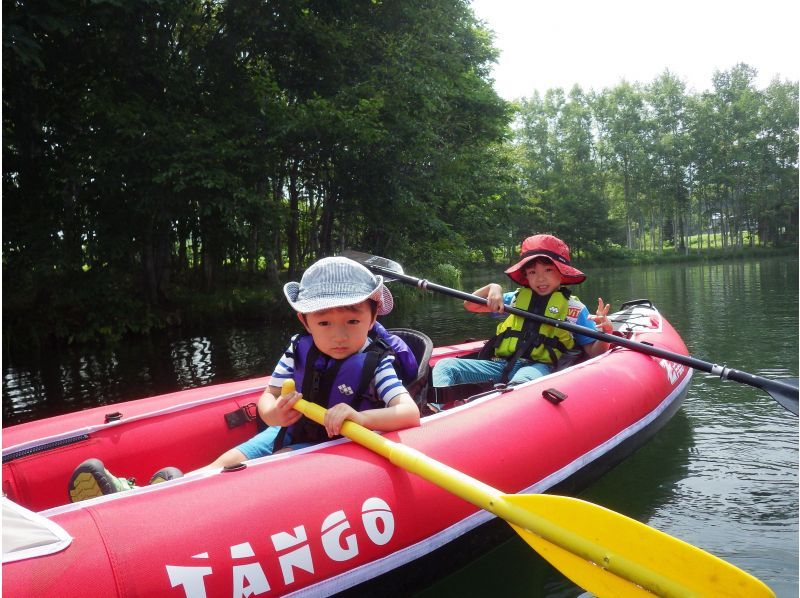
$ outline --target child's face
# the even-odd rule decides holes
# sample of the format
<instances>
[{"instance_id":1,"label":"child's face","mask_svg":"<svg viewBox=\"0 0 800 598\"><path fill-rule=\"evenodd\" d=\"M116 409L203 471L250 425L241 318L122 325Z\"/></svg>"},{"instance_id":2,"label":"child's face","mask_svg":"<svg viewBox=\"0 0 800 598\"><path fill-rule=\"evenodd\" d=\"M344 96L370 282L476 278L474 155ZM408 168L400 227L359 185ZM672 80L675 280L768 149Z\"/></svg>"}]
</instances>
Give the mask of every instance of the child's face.
<instances>
[{"instance_id":1,"label":"child's face","mask_svg":"<svg viewBox=\"0 0 800 598\"><path fill-rule=\"evenodd\" d=\"M559 288L561 284L561 275L559 271L553 263L549 261L546 262L537 260L529 266L525 266L525 272L528 284L532 290L540 296L544 296L553 292Z\"/></svg>"},{"instance_id":2,"label":"child's face","mask_svg":"<svg viewBox=\"0 0 800 598\"><path fill-rule=\"evenodd\" d=\"M356 305L329 309L298 316L308 332L312 335L315 345L325 354L335 359L344 359L354 354L360 350L366 341L368 333L376 319L368 302L365 301Z\"/></svg>"}]
</instances>

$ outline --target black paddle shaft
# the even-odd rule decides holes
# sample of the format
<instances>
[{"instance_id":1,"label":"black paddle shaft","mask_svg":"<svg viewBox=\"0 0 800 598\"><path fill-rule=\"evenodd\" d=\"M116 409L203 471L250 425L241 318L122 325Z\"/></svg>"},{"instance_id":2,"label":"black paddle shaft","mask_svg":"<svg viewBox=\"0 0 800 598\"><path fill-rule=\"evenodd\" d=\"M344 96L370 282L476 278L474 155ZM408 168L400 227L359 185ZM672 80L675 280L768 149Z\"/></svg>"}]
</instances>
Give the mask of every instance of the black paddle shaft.
<instances>
[{"instance_id":1,"label":"black paddle shaft","mask_svg":"<svg viewBox=\"0 0 800 598\"><path fill-rule=\"evenodd\" d=\"M602 332L565 321L556 320L506 305L504 312L535 320L543 323L652 356L658 357L727 379L746 384L764 390L789 411L798 415L798 388L786 383L769 379L666 350L644 343L634 341L615 335ZM369 269L393 279L427 290L435 291L477 304L487 305L487 299L481 297L400 273L395 270L368 263L364 263Z\"/></svg>"}]
</instances>

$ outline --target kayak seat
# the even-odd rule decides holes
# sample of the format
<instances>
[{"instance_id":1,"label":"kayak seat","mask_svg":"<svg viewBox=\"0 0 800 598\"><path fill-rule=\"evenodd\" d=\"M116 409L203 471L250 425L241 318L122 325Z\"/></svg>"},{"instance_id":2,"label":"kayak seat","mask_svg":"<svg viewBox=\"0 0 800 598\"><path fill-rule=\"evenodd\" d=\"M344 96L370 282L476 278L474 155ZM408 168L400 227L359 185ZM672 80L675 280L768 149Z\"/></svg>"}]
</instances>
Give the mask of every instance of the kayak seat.
<instances>
[{"instance_id":1,"label":"kayak seat","mask_svg":"<svg viewBox=\"0 0 800 598\"><path fill-rule=\"evenodd\" d=\"M413 380L405 384L406 388L419 407L423 408L427 403L430 368L429 362L431 358L433 349L433 341L425 334L416 330L405 328L393 328L386 331L397 336L405 342L411 350L417 360L418 368L416 375Z\"/></svg>"}]
</instances>

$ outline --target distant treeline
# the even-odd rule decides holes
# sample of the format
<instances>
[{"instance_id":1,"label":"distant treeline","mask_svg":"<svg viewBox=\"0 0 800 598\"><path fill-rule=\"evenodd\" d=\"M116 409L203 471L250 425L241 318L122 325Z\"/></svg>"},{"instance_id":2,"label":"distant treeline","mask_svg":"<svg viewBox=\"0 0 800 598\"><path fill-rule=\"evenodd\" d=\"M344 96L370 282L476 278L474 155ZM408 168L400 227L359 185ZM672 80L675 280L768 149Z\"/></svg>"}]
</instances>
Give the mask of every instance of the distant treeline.
<instances>
[{"instance_id":1,"label":"distant treeline","mask_svg":"<svg viewBox=\"0 0 800 598\"><path fill-rule=\"evenodd\" d=\"M670 72L646 86L625 84L599 93L555 90L510 104L494 92L489 72L497 55L490 36L464 0L407 0L399 2L309 0L235 1L149 0L33 3L3 0L3 269L5 330L25 322L38 337L83 338L149 330L179 313L182 303L229 288L255 286L277 294L282 277L295 278L311 260L349 247L384 255L422 271L436 264L503 261L515 252L521 237L544 231L560 235L585 256L671 248L701 252L711 246L772 245L797 243L798 84L775 81L765 91L754 88L755 71L744 64L714 75L714 92L691 96Z\"/></svg>"},{"instance_id":2,"label":"distant treeline","mask_svg":"<svg viewBox=\"0 0 800 598\"><path fill-rule=\"evenodd\" d=\"M764 91L755 88L756 70L742 63L728 71L713 73L713 92L687 94L681 79L667 70L649 85L622 83L611 89L586 93L577 85L567 95L559 88L521 101L515 130L524 206L538 210L545 228L562 231L580 246L605 246L610 242L632 249L649 249L661 253L669 246L686 255L690 248L733 247L797 243L798 220L798 82L773 81Z\"/></svg>"}]
</instances>

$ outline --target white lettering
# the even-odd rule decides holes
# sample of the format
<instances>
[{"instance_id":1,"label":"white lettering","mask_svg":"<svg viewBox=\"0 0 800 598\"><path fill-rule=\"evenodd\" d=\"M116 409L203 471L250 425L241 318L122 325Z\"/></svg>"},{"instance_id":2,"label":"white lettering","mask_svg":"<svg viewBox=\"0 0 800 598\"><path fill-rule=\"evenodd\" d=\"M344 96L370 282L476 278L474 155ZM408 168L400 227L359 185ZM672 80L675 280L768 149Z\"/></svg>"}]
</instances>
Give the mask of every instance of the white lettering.
<instances>
[{"instance_id":1,"label":"white lettering","mask_svg":"<svg viewBox=\"0 0 800 598\"><path fill-rule=\"evenodd\" d=\"M685 371L685 367L681 364L676 363L663 359L658 364L666 371L669 381L673 385L677 382Z\"/></svg>"},{"instance_id":2,"label":"white lettering","mask_svg":"<svg viewBox=\"0 0 800 598\"><path fill-rule=\"evenodd\" d=\"M254 557L255 554L249 542L246 542L241 544L230 547L230 553L232 558L243 558Z\"/></svg>"},{"instance_id":3,"label":"white lettering","mask_svg":"<svg viewBox=\"0 0 800 598\"><path fill-rule=\"evenodd\" d=\"M294 527L294 536L288 533L283 532L276 534L271 537L273 545L278 552L300 545L300 548L279 556L279 561L285 584L290 584L295 581L293 568L298 568L313 574L314 568L310 548L307 542L307 535L303 526Z\"/></svg>"},{"instance_id":4,"label":"white lettering","mask_svg":"<svg viewBox=\"0 0 800 598\"><path fill-rule=\"evenodd\" d=\"M206 598L206 594L204 582L204 577L212 573L211 567L188 567L167 565L166 568L172 588L182 585L186 598Z\"/></svg>"},{"instance_id":5,"label":"white lettering","mask_svg":"<svg viewBox=\"0 0 800 598\"><path fill-rule=\"evenodd\" d=\"M390 508L386 502L379 498L372 497L367 499L362 506L362 521L367 534L372 542L376 545L380 546L384 545L390 541L394 532L394 518Z\"/></svg>"},{"instance_id":6,"label":"white lettering","mask_svg":"<svg viewBox=\"0 0 800 598\"><path fill-rule=\"evenodd\" d=\"M287 586L295 582L295 568L314 575L315 569L312 554L305 526L301 525L293 528L293 532L280 532L272 535L271 539L283 578L283 584ZM231 571L233 583L232 598L248 598L269 592L271 588L261 562L256 559L255 551L248 541L229 547L231 558L236 559L253 559L253 562L234 565ZM320 529L322 546L326 556L337 563L349 560L359 555L358 539L342 509L325 517ZM387 502L380 498L370 497L362 503L361 516L363 527L370 541L378 547L388 543L394 535L395 527L394 516ZM182 586L186 598L206 598L205 577L214 574L212 568L205 566L184 566L166 565L166 571L172 587ZM661 361L662 365L670 376L675 375L677 379L682 371L671 368L669 362ZM195 559L209 559L209 552L200 552L191 557Z\"/></svg>"},{"instance_id":7,"label":"white lettering","mask_svg":"<svg viewBox=\"0 0 800 598\"><path fill-rule=\"evenodd\" d=\"M321 538L324 550L331 559L339 562L348 560L358 555L358 550L357 541L355 535L351 534L344 538L345 545L342 544L342 535L346 530L350 529L350 525L346 518L344 511L340 510L328 516L324 521L322 525L322 529L323 533Z\"/></svg>"},{"instance_id":8,"label":"white lettering","mask_svg":"<svg viewBox=\"0 0 800 598\"><path fill-rule=\"evenodd\" d=\"M237 565L233 567L233 598L249 598L249 596L262 594L270 590L269 584L263 570L258 562L244 565Z\"/></svg>"},{"instance_id":9,"label":"white lettering","mask_svg":"<svg viewBox=\"0 0 800 598\"><path fill-rule=\"evenodd\" d=\"M270 589L266 576L260 564L257 562L243 565L235 565L233 568L233 598L248 598L252 595L262 594ZM248 558L254 558L255 554L249 542L241 543L230 547L230 551L231 557L235 559Z\"/></svg>"}]
</instances>

